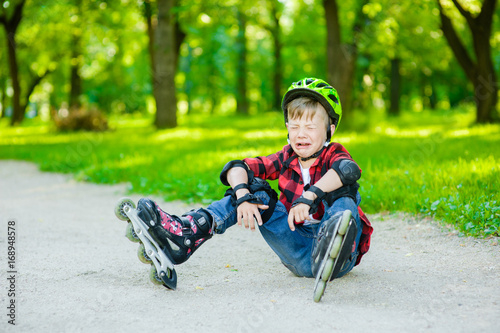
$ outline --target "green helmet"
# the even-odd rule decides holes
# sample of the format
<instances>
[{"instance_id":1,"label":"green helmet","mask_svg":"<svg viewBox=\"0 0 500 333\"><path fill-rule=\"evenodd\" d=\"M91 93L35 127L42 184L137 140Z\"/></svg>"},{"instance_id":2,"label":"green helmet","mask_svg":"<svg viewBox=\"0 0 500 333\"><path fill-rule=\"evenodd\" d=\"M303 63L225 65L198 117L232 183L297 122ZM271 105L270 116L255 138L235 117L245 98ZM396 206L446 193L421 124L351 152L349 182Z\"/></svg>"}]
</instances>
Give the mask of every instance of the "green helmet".
<instances>
[{"instance_id":1,"label":"green helmet","mask_svg":"<svg viewBox=\"0 0 500 333\"><path fill-rule=\"evenodd\" d=\"M306 78L294 83L289 87L282 100L282 109L284 113L285 121L286 123L288 121L287 116L287 104L298 97L309 97L315 99L324 107L332 121L332 122L337 128L342 116L342 109L339 96L336 90L325 81L317 78Z\"/></svg>"}]
</instances>

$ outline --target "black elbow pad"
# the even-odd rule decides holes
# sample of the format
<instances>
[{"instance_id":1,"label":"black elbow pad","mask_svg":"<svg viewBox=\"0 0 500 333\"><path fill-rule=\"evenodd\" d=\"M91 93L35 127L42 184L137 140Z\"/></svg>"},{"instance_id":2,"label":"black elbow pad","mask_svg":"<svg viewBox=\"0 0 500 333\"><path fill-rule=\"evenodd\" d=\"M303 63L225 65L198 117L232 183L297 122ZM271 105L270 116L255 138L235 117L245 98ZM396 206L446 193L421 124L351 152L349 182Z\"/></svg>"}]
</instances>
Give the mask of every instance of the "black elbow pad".
<instances>
[{"instance_id":1,"label":"black elbow pad","mask_svg":"<svg viewBox=\"0 0 500 333\"><path fill-rule=\"evenodd\" d=\"M227 180L227 174L230 169L234 167L240 167L245 169L248 175L249 181L253 178L253 173L243 161L239 160L234 160L229 162L224 166L224 167L220 175L220 179L223 185L228 186L229 186L229 184Z\"/></svg>"},{"instance_id":2,"label":"black elbow pad","mask_svg":"<svg viewBox=\"0 0 500 333\"><path fill-rule=\"evenodd\" d=\"M336 171L344 185L350 185L355 183L361 176L361 171L357 164L351 160L345 159L341 159L333 163L332 168Z\"/></svg>"}]
</instances>

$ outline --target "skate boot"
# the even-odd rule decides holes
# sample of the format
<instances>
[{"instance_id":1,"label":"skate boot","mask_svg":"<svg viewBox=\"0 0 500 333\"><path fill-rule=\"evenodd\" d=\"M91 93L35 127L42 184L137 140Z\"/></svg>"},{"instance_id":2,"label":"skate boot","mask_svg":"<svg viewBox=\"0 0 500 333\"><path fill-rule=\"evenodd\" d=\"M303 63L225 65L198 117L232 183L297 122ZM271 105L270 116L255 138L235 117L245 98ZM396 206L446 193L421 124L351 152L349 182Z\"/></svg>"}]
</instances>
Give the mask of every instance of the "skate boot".
<instances>
[{"instance_id":1,"label":"skate boot","mask_svg":"<svg viewBox=\"0 0 500 333\"><path fill-rule=\"evenodd\" d=\"M357 232L357 226L350 209L343 212L339 212L323 223L318 232L317 238L313 247L311 262L313 274L316 278L313 298L315 302L319 302L323 295L326 287L326 283L337 277L342 267L350 257Z\"/></svg>"},{"instance_id":2,"label":"skate boot","mask_svg":"<svg viewBox=\"0 0 500 333\"><path fill-rule=\"evenodd\" d=\"M177 276L173 265L185 262L194 252L200 246L208 239L212 237L212 218L208 211L201 209L197 211L192 211L180 217L166 213L152 200L144 198L139 200L137 210L132 200L128 199L122 199L115 208L115 213L118 218L129 221L126 234L127 238L134 242L140 242L138 250L138 257L142 262L151 264L150 278L153 283L163 285L170 289L176 289Z\"/></svg>"}]
</instances>

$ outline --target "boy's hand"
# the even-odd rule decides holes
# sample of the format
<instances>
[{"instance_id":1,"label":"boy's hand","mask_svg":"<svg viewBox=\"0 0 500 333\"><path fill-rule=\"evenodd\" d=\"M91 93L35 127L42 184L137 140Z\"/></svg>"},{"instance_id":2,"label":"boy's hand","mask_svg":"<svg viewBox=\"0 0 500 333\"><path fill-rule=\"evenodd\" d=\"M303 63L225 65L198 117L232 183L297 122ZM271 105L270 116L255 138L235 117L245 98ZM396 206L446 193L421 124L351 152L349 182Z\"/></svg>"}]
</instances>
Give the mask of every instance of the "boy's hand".
<instances>
[{"instance_id":1,"label":"boy's hand","mask_svg":"<svg viewBox=\"0 0 500 333\"><path fill-rule=\"evenodd\" d=\"M289 226L292 231L295 231L295 222L299 223L309 218L309 212L311 207L309 205L302 203L299 204L295 206L296 207L291 208L288 216L288 222ZM312 200L316 199L317 195L312 192L308 191L307 191L302 195L307 199Z\"/></svg>"},{"instance_id":2,"label":"boy's hand","mask_svg":"<svg viewBox=\"0 0 500 333\"><path fill-rule=\"evenodd\" d=\"M262 209L264 210L269 208L269 206L261 204L254 204L247 202L243 202L238 206L237 211L237 216L238 220L237 224L240 226L244 224L245 228L249 228L253 231L255 231L255 223L256 221L260 227L263 224L261 215L258 209Z\"/></svg>"},{"instance_id":3,"label":"boy's hand","mask_svg":"<svg viewBox=\"0 0 500 333\"><path fill-rule=\"evenodd\" d=\"M291 209L288 216L288 222L289 226L292 231L295 231L295 222L299 223L309 218L309 214L310 206L306 204L301 203Z\"/></svg>"}]
</instances>

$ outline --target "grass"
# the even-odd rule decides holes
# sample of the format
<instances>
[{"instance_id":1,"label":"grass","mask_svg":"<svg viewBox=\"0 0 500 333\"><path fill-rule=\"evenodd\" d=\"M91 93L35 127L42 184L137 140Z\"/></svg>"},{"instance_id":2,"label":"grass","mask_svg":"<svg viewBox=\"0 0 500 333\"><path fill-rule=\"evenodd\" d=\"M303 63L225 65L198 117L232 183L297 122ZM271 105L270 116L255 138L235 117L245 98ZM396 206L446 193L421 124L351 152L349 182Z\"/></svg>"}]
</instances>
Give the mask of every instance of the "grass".
<instances>
[{"instance_id":1,"label":"grass","mask_svg":"<svg viewBox=\"0 0 500 333\"><path fill-rule=\"evenodd\" d=\"M130 192L161 195L167 200L178 199L206 204L221 197L226 189L219 182L220 170L228 160L273 153L286 144L286 135L281 114L270 113L252 117L222 116L213 117L199 116L181 118L179 128L157 131L150 125L151 119L130 116L109 121L115 130L104 133L56 133L50 125L32 119L19 128L9 128L5 119L0 122L0 158L27 160L37 163L43 171L73 173L78 180L109 184L128 182ZM370 117L356 116L368 130L361 132L349 130L353 125L343 124L333 138L348 149L363 171L361 182L362 206L367 213L400 211L429 215L457 227L463 234L483 237L500 235L500 202L498 197L500 145L500 125L471 126L472 114L462 110L413 113L406 113L396 119L388 119L376 114Z\"/></svg>"}]
</instances>

